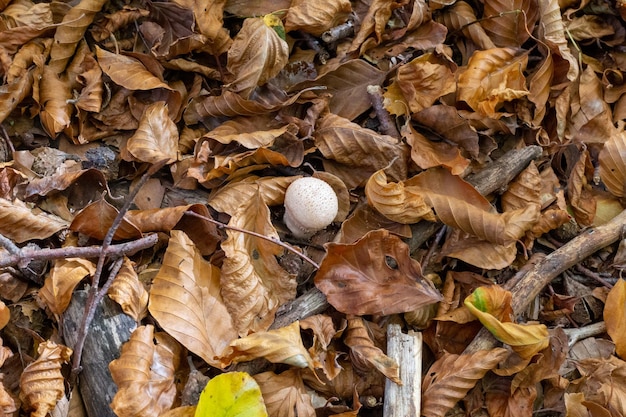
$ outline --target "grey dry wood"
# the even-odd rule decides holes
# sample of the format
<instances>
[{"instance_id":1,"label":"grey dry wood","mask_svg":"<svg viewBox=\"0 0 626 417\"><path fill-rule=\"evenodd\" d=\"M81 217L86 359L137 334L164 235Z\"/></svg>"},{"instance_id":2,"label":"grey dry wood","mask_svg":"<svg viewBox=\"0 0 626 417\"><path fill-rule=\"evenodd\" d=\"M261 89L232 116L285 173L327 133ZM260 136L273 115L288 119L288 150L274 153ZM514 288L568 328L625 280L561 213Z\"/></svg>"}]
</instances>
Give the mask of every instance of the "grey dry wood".
<instances>
[{"instance_id":1,"label":"grey dry wood","mask_svg":"<svg viewBox=\"0 0 626 417\"><path fill-rule=\"evenodd\" d=\"M420 415L421 407L421 382L422 360L422 336L421 332L410 331L406 334L402 332L400 325L396 324L390 324L387 329L387 355L398 363L402 385L399 385L386 378L383 412L384 417L416 417Z\"/></svg>"},{"instance_id":2,"label":"grey dry wood","mask_svg":"<svg viewBox=\"0 0 626 417\"><path fill-rule=\"evenodd\" d=\"M85 342L82 359L82 371L79 376L78 384L88 417L116 417L109 405L118 390L112 379L108 366L111 361L119 357L120 346L129 339L132 332L136 327L135 321L121 311L120 307L108 297L104 297L97 309ZM86 290L79 290L74 292L71 302L63 317L63 329L65 342L69 347L73 347L77 340L78 329L82 321L88 294Z\"/></svg>"},{"instance_id":3,"label":"grey dry wood","mask_svg":"<svg viewBox=\"0 0 626 417\"><path fill-rule=\"evenodd\" d=\"M504 188L533 160L538 158L542 153L542 147L532 145L518 150L511 150L476 174L469 176L466 180L476 188L482 195L487 195ZM274 323L280 322L280 326L273 325L272 328L280 327L305 318L323 311L329 306L324 295L315 287L296 299L284 305L278 313ZM413 237L409 240L409 246L411 253L429 239L437 229L437 223L422 221L412 226Z\"/></svg>"}]
</instances>

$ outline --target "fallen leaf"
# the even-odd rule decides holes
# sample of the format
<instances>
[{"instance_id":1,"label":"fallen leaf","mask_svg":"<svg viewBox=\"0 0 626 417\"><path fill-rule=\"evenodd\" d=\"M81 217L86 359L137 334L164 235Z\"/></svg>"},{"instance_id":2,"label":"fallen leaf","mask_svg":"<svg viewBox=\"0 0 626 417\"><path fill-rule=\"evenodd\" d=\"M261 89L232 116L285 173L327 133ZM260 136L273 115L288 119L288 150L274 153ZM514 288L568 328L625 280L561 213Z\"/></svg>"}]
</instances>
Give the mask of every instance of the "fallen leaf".
<instances>
[{"instance_id":1,"label":"fallen leaf","mask_svg":"<svg viewBox=\"0 0 626 417\"><path fill-rule=\"evenodd\" d=\"M189 238L181 231L172 230L170 240L161 267L152 284L148 308L150 312L163 328L184 346L213 366L220 366L220 362L215 360L236 336L232 321L220 293L220 270L204 260Z\"/></svg>"},{"instance_id":2,"label":"fallen leaf","mask_svg":"<svg viewBox=\"0 0 626 417\"><path fill-rule=\"evenodd\" d=\"M155 164L163 160L167 160L168 165L174 162L178 159L178 130L176 126L169 116L167 103L160 101L147 106L141 117L138 128L132 137L128 139L126 146L126 151L130 154L132 158L140 161Z\"/></svg>"},{"instance_id":3,"label":"fallen leaf","mask_svg":"<svg viewBox=\"0 0 626 417\"><path fill-rule=\"evenodd\" d=\"M10 201L0 197L0 233L4 236L18 243L22 243L32 239L45 239L62 230L68 228L68 223L56 216L44 213L38 213L30 209L21 200L16 200Z\"/></svg>"},{"instance_id":4,"label":"fallen leaf","mask_svg":"<svg viewBox=\"0 0 626 417\"><path fill-rule=\"evenodd\" d=\"M620 278L615 284L608 294L603 313L604 320L607 328L607 332L615 344L616 353L620 358L626 358L626 281Z\"/></svg>"},{"instance_id":5,"label":"fallen leaf","mask_svg":"<svg viewBox=\"0 0 626 417\"><path fill-rule=\"evenodd\" d=\"M139 281L138 276L134 269L132 261L129 258L125 257L122 265L112 284L107 291L107 295L112 299L118 303L124 312L131 317L138 323L147 315L148 303L149 296L143 284Z\"/></svg>"},{"instance_id":6,"label":"fallen leaf","mask_svg":"<svg viewBox=\"0 0 626 417\"><path fill-rule=\"evenodd\" d=\"M316 416L315 410L311 402L311 398L298 370L291 369L279 374L270 371L254 375L254 378L259 385L263 396L263 399L269 415L279 417L289 417L293 416L304 417L312 417Z\"/></svg>"},{"instance_id":7,"label":"fallen leaf","mask_svg":"<svg viewBox=\"0 0 626 417\"><path fill-rule=\"evenodd\" d=\"M268 415L263 400L262 394L258 384L250 375L244 372L230 372L218 375L211 379L205 387L200 395L199 401L195 413L195 417L236 417L240 416L253 417L267 417Z\"/></svg>"},{"instance_id":8,"label":"fallen leaf","mask_svg":"<svg viewBox=\"0 0 626 417\"><path fill-rule=\"evenodd\" d=\"M285 31L290 32L296 30L301 30L316 36L320 36L324 32L346 21L352 9L351 4L348 0L334 0L326 2L311 2L304 0L297 0L292 2L288 10L285 23Z\"/></svg>"},{"instance_id":9,"label":"fallen leaf","mask_svg":"<svg viewBox=\"0 0 626 417\"><path fill-rule=\"evenodd\" d=\"M343 313L359 315L374 314L387 315L415 310L421 306L431 304L440 300L441 296L431 283L423 277L419 263L409 256L408 246L397 237L384 230L376 230L369 233L353 244L341 244L329 243L325 245L327 252L315 277L315 284L326 296L330 304Z\"/></svg>"},{"instance_id":10,"label":"fallen leaf","mask_svg":"<svg viewBox=\"0 0 626 417\"><path fill-rule=\"evenodd\" d=\"M94 274L96 269L95 264L88 260L80 258L68 258L56 260L44 282L43 287L39 290L38 297L44 305L54 314L60 316L66 309L69 306L74 288L86 277Z\"/></svg>"},{"instance_id":11,"label":"fallen leaf","mask_svg":"<svg viewBox=\"0 0 626 417\"><path fill-rule=\"evenodd\" d=\"M76 214L70 225L70 230L81 233L98 240L103 240L107 234L119 212L119 211L102 197L86 207ZM125 218L121 222L113 237L114 240L136 239L142 237L141 231L132 223Z\"/></svg>"}]
</instances>

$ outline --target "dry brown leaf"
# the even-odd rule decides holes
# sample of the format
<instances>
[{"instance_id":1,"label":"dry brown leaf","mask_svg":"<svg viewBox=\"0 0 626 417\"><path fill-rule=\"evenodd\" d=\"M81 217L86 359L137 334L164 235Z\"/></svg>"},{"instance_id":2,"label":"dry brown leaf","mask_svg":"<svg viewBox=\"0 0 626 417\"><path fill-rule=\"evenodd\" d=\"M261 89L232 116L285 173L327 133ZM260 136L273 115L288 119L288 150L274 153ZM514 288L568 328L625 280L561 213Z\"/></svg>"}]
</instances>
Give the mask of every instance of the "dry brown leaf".
<instances>
[{"instance_id":1,"label":"dry brown leaf","mask_svg":"<svg viewBox=\"0 0 626 417\"><path fill-rule=\"evenodd\" d=\"M610 291L606 301L603 313L604 320L607 327L607 332L615 344L616 354L622 358L626 358L626 281L620 278Z\"/></svg>"},{"instance_id":2,"label":"dry brown leaf","mask_svg":"<svg viewBox=\"0 0 626 417\"><path fill-rule=\"evenodd\" d=\"M276 126L276 122L273 122L274 116L268 115L258 115L260 116L240 117L234 117L226 121L203 136L203 137L213 139L222 144L238 143L248 149L255 149L270 146L274 143L276 139L287 132L294 135L297 133L298 129L294 124L284 124Z\"/></svg>"},{"instance_id":3,"label":"dry brown leaf","mask_svg":"<svg viewBox=\"0 0 626 417\"><path fill-rule=\"evenodd\" d=\"M50 60L48 65L55 73L60 74L66 67L69 61L74 54L77 45L82 38L88 26L92 23L95 16L102 8L107 1L102 0L82 0L68 11L63 18L63 24L58 27L55 33L53 46L50 52Z\"/></svg>"},{"instance_id":4,"label":"dry brown leaf","mask_svg":"<svg viewBox=\"0 0 626 417\"><path fill-rule=\"evenodd\" d=\"M0 301L0 330L5 327L8 323L10 319L11 315L10 311L4 302ZM0 367L4 361L0 359Z\"/></svg>"},{"instance_id":5,"label":"dry brown leaf","mask_svg":"<svg viewBox=\"0 0 626 417\"><path fill-rule=\"evenodd\" d=\"M381 373L375 372L370 372L366 374L360 374L355 371L350 361L345 361L341 360L338 364L342 369L340 373L332 380L328 380L323 374L315 373L308 369L301 370L301 375L307 386L313 389L318 393L328 398L333 396L348 400L353 399L354 389L361 395L371 395L380 398L383 394L386 379Z\"/></svg>"},{"instance_id":6,"label":"dry brown leaf","mask_svg":"<svg viewBox=\"0 0 626 417\"><path fill-rule=\"evenodd\" d=\"M381 214L367 203L365 199L361 199L356 207L348 218L342 223L341 228L335 237L334 243L353 243L364 236L368 232L379 229L386 229L395 234L401 237L408 238L412 236L411 231L409 226L405 224L401 224L390 220Z\"/></svg>"},{"instance_id":7,"label":"dry brown leaf","mask_svg":"<svg viewBox=\"0 0 626 417\"><path fill-rule=\"evenodd\" d=\"M109 365L111 375L118 389L110 405L114 412L119 416L137 417L150 415L157 416L171 408L177 396L177 392L175 375L182 359L182 349L172 338L165 333L155 333L152 325L138 327L133 332L128 341L122 345L119 358L112 361Z\"/></svg>"},{"instance_id":8,"label":"dry brown leaf","mask_svg":"<svg viewBox=\"0 0 626 417\"><path fill-rule=\"evenodd\" d=\"M278 375L270 371L254 375L254 378L259 385L268 414L274 417L293 417L294 415L300 417L316 417L315 410L311 403L310 395L308 394L299 371L295 369L290 369Z\"/></svg>"},{"instance_id":9,"label":"dry brown leaf","mask_svg":"<svg viewBox=\"0 0 626 417\"><path fill-rule=\"evenodd\" d=\"M473 354L459 355L446 353L433 364L424 378L422 386L422 415L428 417L438 417L444 415L459 401L463 399L466 395L487 372L493 369L508 355L508 350L501 348L495 348L491 350L482 350Z\"/></svg>"},{"instance_id":10,"label":"dry brown leaf","mask_svg":"<svg viewBox=\"0 0 626 417\"><path fill-rule=\"evenodd\" d=\"M172 230L168 248L164 256L161 268L153 281L150 291L149 310L153 317L158 321L159 325L188 349L199 356L212 366L219 366L220 362L215 359L236 336L233 324L220 293L220 270L205 260L183 231Z\"/></svg>"},{"instance_id":11,"label":"dry brown leaf","mask_svg":"<svg viewBox=\"0 0 626 417\"><path fill-rule=\"evenodd\" d=\"M412 187L409 182L388 183L385 173L382 169L375 172L368 180L365 187L365 192L368 203L384 216L389 219L396 222L406 224L416 223L421 220L436 221L435 217L430 206L425 201L419 188Z\"/></svg>"},{"instance_id":12,"label":"dry brown leaf","mask_svg":"<svg viewBox=\"0 0 626 417\"><path fill-rule=\"evenodd\" d=\"M504 211L509 211L525 207L530 204L540 204L541 182L541 177L534 161L531 161L527 168L524 169L512 182L508 184L507 189L501 196L501 204Z\"/></svg>"},{"instance_id":13,"label":"dry brown leaf","mask_svg":"<svg viewBox=\"0 0 626 417\"><path fill-rule=\"evenodd\" d=\"M215 225L209 221L185 214L187 210L208 218L212 218L207 208L204 204L192 204L190 205L143 210L129 210L125 218L143 232L161 232L168 233L172 230L182 230L189 236L203 255L209 255L215 252L217 245L222 239Z\"/></svg>"},{"instance_id":14,"label":"dry brown leaf","mask_svg":"<svg viewBox=\"0 0 626 417\"><path fill-rule=\"evenodd\" d=\"M141 117L138 127L133 136L129 138L126 147L126 151L133 157L125 159L133 158L141 162L146 162L154 164L163 160L167 160L168 165L174 162L178 159L178 129L175 124L169 116L167 103L163 101L159 101L148 106Z\"/></svg>"},{"instance_id":15,"label":"dry brown leaf","mask_svg":"<svg viewBox=\"0 0 626 417\"><path fill-rule=\"evenodd\" d=\"M220 358L222 368L234 363L249 361L262 357L273 363L282 363L301 368L313 368L312 360L301 339L299 322L295 321L289 325L278 329L257 332L231 342Z\"/></svg>"},{"instance_id":16,"label":"dry brown leaf","mask_svg":"<svg viewBox=\"0 0 626 417\"><path fill-rule=\"evenodd\" d=\"M266 23L266 18L249 18L243 21L243 26L234 39L228 53L228 61L227 68L236 78L227 86L230 90L240 94L243 98L248 99L255 88L264 84L271 78L277 75L287 63L289 58L289 48L287 44L270 25ZM279 19L275 18L276 22L282 26ZM266 15L270 17L274 15Z\"/></svg>"},{"instance_id":17,"label":"dry brown leaf","mask_svg":"<svg viewBox=\"0 0 626 417\"><path fill-rule=\"evenodd\" d=\"M131 317L138 323L147 315L148 301L149 296L143 284L139 281L138 276L134 269L132 261L125 256L122 266L108 290L107 295L119 304L124 312Z\"/></svg>"},{"instance_id":18,"label":"dry brown leaf","mask_svg":"<svg viewBox=\"0 0 626 417\"><path fill-rule=\"evenodd\" d=\"M73 99L70 84L66 78L59 75L55 71L51 66L47 65L43 67L43 73L39 82L39 103L42 108L39 115L42 125L50 137L55 137L66 128L69 127L71 122L72 108L69 102Z\"/></svg>"},{"instance_id":19,"label":"dry brown leaf","mask_svg":"<svg viewBox=\"0 0 626 417\"><path fill-rule=\"evenodd\" d=\"M160 79L147 69L142 62L132 57L113 53L96 46L96 53L100 67L104 73L110 77L112 81L121 86L130 90L151 90L161 88L171 90L170 86Z\"/></svg>"},{"instance_id":20,"label":"dry brown leaf","mask_svg":"<svg viewBox=\"0 0 626 417\"><path fill-rule=\"evenodd\" d=\"M313 333L313 341L312 346L308 349L316 369L322 369L329 380L335 378L342 369L337 362L339 353L331 346L332 340L338 337L342 334L343 330L337 331L330 316L319 314L304 319L300 321L300 327L304 330L310 329Z\"/></svg>"},{"instance_id":21,"label":"dry brown leaf","mask_svg":"<svg viewBox=\"0 0 626 417\"><path fill-rule=\"evenodd\" d=\"M225 0L175 0L176 3L193 11L199 32L206 37L206 42L203 48L209 51L213 56L219 56L228 50L232 43L227 29L223 27L223 15L225 4L229 2ZM250 13L246 15L258 15L255 13Z\"/></svg>"},{"instance_id":22,"label":"dry brown leaf","mask_svg":"<svg viewBox=\"0 0 626 417\"><path fill-rule=\"evenodd\" d=\"M236 182L231 182L216 190L209 198L208 204L217 211L226 213L232 216L240 205L254 196L258 191L267 206L282 204L286 188L294 181L302 176L280 177L261 177L250 175Z\"/></svg>"},{"instance_id":23,"label":"dry brown leaf","mask_svg":"<svg viewBox=\"0 0 626 417\"><path fill-rule=\"evenodd\" d=\"M514 2L499 0L487 0L484 4L483 18L481 25L494 44L498 47L521 47L524 42L530 37L534 29L538 17L536 0L515 0Z\"/></svg>"},{"instance_id":24,"label":"dry brown leaf","mask_svg":"<svg viewBox=\"0 0 626 417\"><path fill-rule=\"evenodd\" d=\"M560 56L566 60L569 64L567 75L567 79L571 81L575 80L578 76L579 72L579 66L578 61L570 49L568 40L569 38L566 34L565 26L563 20L560 7L558 0L537 0L539 8L539 23L543 28L543 36L540 40L549 42L551 49L556 50Z\"/></svg>"},{"instance_id":25,"label":"dry brown leaf","mask_svg":"<svg viewBox=\"0 0 626 417\"><path fill-rule=\"evenodd\" d=\"M574 217L579 225L586 227L592 225L596 210L596 201L591 192L587 181L586 172L591 165L589 153L586 149L585 151L581 152L578 160L574 165L567 180L567 193Z\"/></svg>"},{"instance_id":26,"label":"dry brown leaf","mask_svg":"<svg viewBox=\"0 0 626 417\"><path fill-rule=\"evenodd\" d=\"M73 172L67 172L30 180L26 187L25 194L26 199L35 195L46 196L57 191L70 190L73 197L72 202L73 209L81 209L89 202L93 201L98 198L101 193L107 189L107 181L102 171L94 168L85 170L81 170Z\"/></svg>"},{"instance_id":27,"label":"dry brown leaf","mask_svg":"<svg viewBox=\"0 0 626 417\"><path fill-rule=\"evenodd\" d=\"M511 243L507 245L501 245L487 241L463 232L457 229L448 237L441 250L440 256L445 256L459 259L471 265L484 269L502 269L511 265L515 259L517 254L517 250L516 243Z\"/></svg>"},{"instance_id":28,"label":"dry brown leaf","mask_svg":"<svg viewBox=\"0 0 626 417\"><path fill-rule=\"evenodd\" d=\"M44 417L55 408L58 401L64 396L65 390L65 379L60 371L63 364L68 362L72 354L72 350L66 346L60 345L50 341L46 341L38 345L38 358L24 369L19 381L21 390L20 397L26 408L33 410L30 415L33 417Z\"/></svg>"},{"instance_id":29,"label":"dry brown leaf","mask_svg":"<svg viewBox=\"0 0 626 417\"><path fill-rule=\"evenodd\" d=\"M489 36L485 32L482 26L474 23L478 21L473 9L466 1L455 1L450 7L445 9L439 16L438 21L446 26L450 32L460 30L465 37L469 39L480 48L484 50L494 48L495 45Z\"/></svg>"},{"instance_id":30,"label":"dry brown leaf","mask_svg":"<svg viewBox=\"0 0 626 417\"><path fill-rule=\"evenodd\" d=\"M45 239L62 230L68 228L68 223L64 221L56 216L44 213L36 213L19 200L10 201L0 198L0 234L18 243L22 243L34 239Z\"/></svg>"},{"instance_id":31,"label":"dry brown leaf","mask_svg":"<svg viewBox=\"0 0 626 417\"><path fill-rule=\"evenodd\" d=\"M411 148L411 158L420 168L425 169L433 167L443 166L449 169L453 175L461 175L469 165L470 161L461 155L459 147L442 141L431 141L417 131L410 123L406 123L401 129L401 133Z\"/></svg>"},{"instance_id":32,"label":"dry brown leaf","mask_svg":"<svg viewBox=\"0 0 626 417\"><path fill-rule=\"evenodd\" d=\"M67 258L65 259L56 260L49 274L46 278L43 286L39 291L38 296L42 303L54 314L60 316L66 309L69 306L74 288L86 277L94 274L96 268L94 263L88 260L80 258Z\"/></svg>"},{"instance_id":33,"label":"dry brown leaf","mask_svg":"<svg viewBox=\"0 0 626 417\"><path fill-rule=\"evenodd\" d=\"M529 93L528 98L535 106L533 121L533 125L539 125L543 119L545 115L554 76L554 62L552 53L548 51L544 60L535 73L530 76L529 81Z\"/></svg>"},{"instance_id":34,"label":"dry brown leaf","mask_svg":"<svg viewBox=\"0 0 626 417\"><path fill-rule=\"evenodd\" d=\"M327 252L315 277L315 284L326 296L330 304L343 313L359 315L372 314L386 315L414 310L424 305L435 303L441 299L441 295L427 279L423 277L419 263L410 257L408 247L401 239L384 230L376 230L369 233L354 244L341 244L329 243L325 245Z\"/></svg>"},{"instance_id":35,"label":"dry brown leaf","mask_svg":"<svg viewBox=\"0 0 626 417\"><path fill-rule=\"evenodd\" d=\"M623 415L626 411L626 362L614 356L610 356L607 358L584 358L576 361L576 367L585 380L577 390L585 395L586 400L585 407L606 408L605 414L597 414L600 415L612 415L607 410L613 410L615 415Z\"/></svg>"},{"instance_id":36,"label":"dry brown leaf","mask_svg":"<svg viewBox=\"0 0 626 417\"><path fill-rule=\"evenodd\" d=\"M110 228L119 213L117 209L106 201L103 197L89 205L76 214L70 226L70 230L78 232L99 240L103 240ZM141 231L134 224L124 218L113 236L113 240L136 239L142 237Z\"/></svg>"},{"instance_id":37,"label":"dry brown leaf","mask_svg":"<svg viewBox=\"0 0 626 417\"><path fill-rule=\"evenodd\" d=\"M487 200L471 185L443 168L432 168L419 174L410 181L421 189L424 198L433 208L438 218L447 225L458 228L479 238L496 244L508 246L524 235L527 230L539 220L539 205L529 205L521 209L498 214Z\"/></svg>"},{"instance_id":38,"label":"dry brown leaf","mask_svg":"<svg viewBox=\"0 0 626 417\"><path fill-rule=\"evenodd\" d=\"M5 84L0 87L0 122L4 121L10 114L32 91L33 77L33 70L28 70L18 78Z\"/></svg>"},{"instance_id":39,"label":"dry brown leaf","mask_svg":"<svg viewBox=\"0 0 626 417\"><path fill-rule=\"evenodd\" d=\"M226 257L223 261L221 283L224 300L239 334L243 336L255 331L267 330L273 321L276 309L286 302L295 298L296 282L278 263L276 257L283 253L283 249L275 244L248 234L232 230L227 230L228 238L221 245ZM258 193L253 198L241 205L231 219L228 225L254 232L259 233L271 239L279 240L278 234L271 222L269 209Z\"/></svg>"},{"instance_id":40,"label":"dry brown leaf","mask_svg":"<svg viewBox=\"0 0 626 417\"><path fill-rule=\"evenodd\" d=\"M312 2L305 0L297 0L292 2L288 10L285 23L285 30L288 32L296 30L301 30L316 36L320 36L324 32L346 21L352 9L351 4L348 0L335 0L324 2Z\"/></svg>"},{"instance_id":41,"label":"dry brown leaf","mask_svg":"<svg viewBox=\"0 0 626 417\"><path fill-rule=\"evenodd\" d=\"M347 172L331 172L343 180L348 188L352 189L364 183L377 169L386 168L386 172L398 181L406 178L406 160L409 150L396 139L390 136L382 135L353 123L346 119L330 113L318 120L316 129L314 133L315 144L325 158L333 160L350 168Z\"/></svg>"},{"instance_id":42,"label":"dry brown leaf","mask_svg":"<svg viewBox=\"0 0 626 417\"><path fill-rule=\"evenodd\" d=\"M384 354L382 350L374 344L367 327L372 323L367 323L360 317L348 318L348 325L346 329L343 341L350 349L350 356L353 365L356 370L361 373L370 373L372 366L396 384L402 385L398 363L393 359Z\"/></svg>"},{"instance_id":43,"label":"dry brown leaf","mask_svg":"<svg viewBox=\"0 0 626 417\"><path fill-rule=\"evenodd\" d=\"M468 63L467 68L458 75L458 99L466 102L472 109L487 116L497 118L496 112L503 103L524 97L528 94L525 77L523 72L526 68L528 55L512 48L494 48L487 50L474 52Z\"/></svg>"},{"instance_id":44,"label":"dry brown leaf","mask_svg":"<svg viewBox=\"0 0 626 417\"><path fill-rule=\"evenodd\" d=\"M352 53L359 52L359 56L369 49L379 44L382 40L383 33L386 29L386 25L393 11L402 5L402 3L388 0L373 0L369 5L366 15L362 17L360 26L352 41L348 53Z\"/></svg>"},{"instance_id":45,"label":"dry brown leaf","mask_svg":"<svg viewBox=\"0 0 626 417\"><path fill-rule=\"evenodd\" d=\"M622 197L626 196L626 158L623 156L626 155L626 132L621 131L618 135L611 136L605 143L598 157L600 169L600 177L608 190L617 197Z\"/></svg>"}]
</instances>

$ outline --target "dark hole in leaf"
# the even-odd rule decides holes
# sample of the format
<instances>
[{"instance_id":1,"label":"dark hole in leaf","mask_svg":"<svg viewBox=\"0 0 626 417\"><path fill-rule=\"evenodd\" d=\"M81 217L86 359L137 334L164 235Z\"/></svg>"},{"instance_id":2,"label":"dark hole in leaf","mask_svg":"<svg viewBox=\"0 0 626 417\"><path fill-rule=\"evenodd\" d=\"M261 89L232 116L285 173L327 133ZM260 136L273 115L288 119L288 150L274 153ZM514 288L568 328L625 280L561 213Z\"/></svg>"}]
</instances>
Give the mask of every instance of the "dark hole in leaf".
<instances>
[{"instance_id":1,"label":"dark hole in leaf","mask_svg":"<svg viewBox=\"0 0 626 417\"><path fill-rule=\"evenodd\" d=\"M397 260L390 256L385 256L385 262L388 267L395 270L398 269L398 265Z\"/></svg>"}]
</instances>

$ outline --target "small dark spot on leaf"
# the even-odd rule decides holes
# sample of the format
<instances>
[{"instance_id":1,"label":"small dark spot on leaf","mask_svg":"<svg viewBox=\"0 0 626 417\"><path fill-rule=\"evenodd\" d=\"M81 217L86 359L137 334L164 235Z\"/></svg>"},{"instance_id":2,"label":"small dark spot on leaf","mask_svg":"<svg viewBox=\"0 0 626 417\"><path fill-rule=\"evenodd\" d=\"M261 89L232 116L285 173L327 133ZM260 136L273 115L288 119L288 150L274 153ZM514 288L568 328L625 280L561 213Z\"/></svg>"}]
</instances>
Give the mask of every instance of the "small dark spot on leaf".
<instances>
[{"instance_id":1,"label":"small dark spot on leaf","mask_svg":"<svg viewBox=\"0 0 626 417\"><path fill-rule=\"evenodd\" d=\"M252 252L252 257L254 260L258 260L260 256L257 250L255 248Z\"/></svg>"},{"instance_id":2,"label":"small dark spot on leaf","mask_svg":"<svg viewBox=\"0 0 626 417\"><path fill-rule=\"evenodd\" d=\"M385 256L385 261L387 266L392 269L398 269L398 265L397 260L390 256Z\"/></svg>"}]
</instances>

